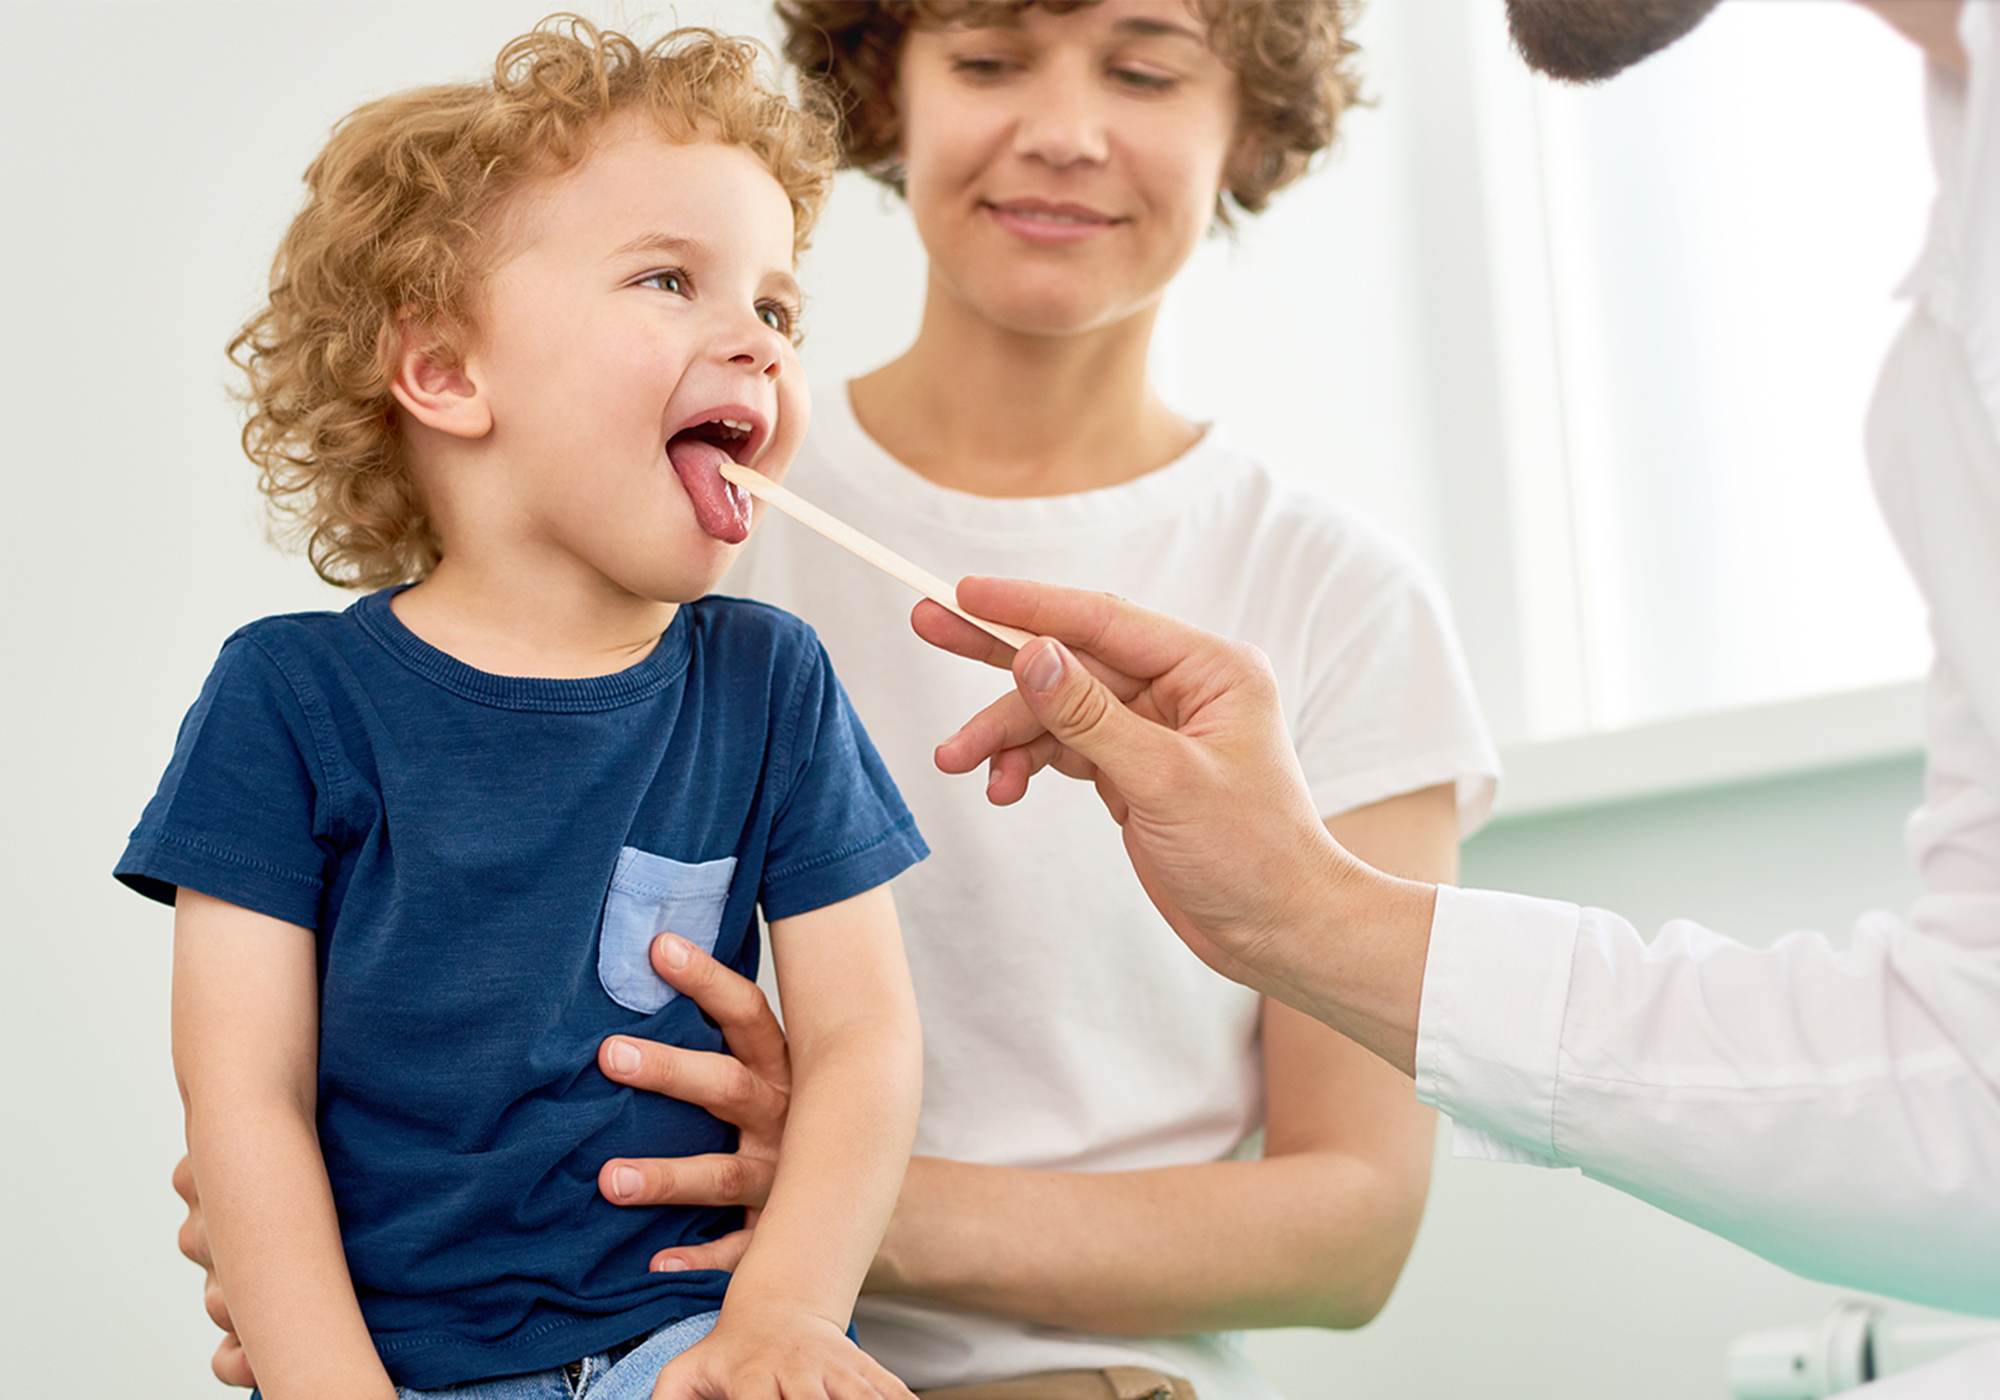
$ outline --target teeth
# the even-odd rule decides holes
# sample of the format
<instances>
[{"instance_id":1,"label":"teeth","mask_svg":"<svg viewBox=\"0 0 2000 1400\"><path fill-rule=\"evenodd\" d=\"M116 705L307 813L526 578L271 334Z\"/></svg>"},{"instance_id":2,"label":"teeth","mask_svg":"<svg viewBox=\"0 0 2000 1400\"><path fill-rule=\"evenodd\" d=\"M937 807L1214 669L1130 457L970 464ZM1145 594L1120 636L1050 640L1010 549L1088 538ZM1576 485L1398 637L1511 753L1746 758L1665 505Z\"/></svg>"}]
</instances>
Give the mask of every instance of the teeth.
<instances>
[{"instance_id":1,"label":"teeth","mask_svg":"<svg viewBox=\"0 0 2000 1400\"><path fill-rule=\"evenodd\" d=\"M752 425L746 421L722 419L717 421L723 426L742 434L748 434L752 429Z\"/></svg>"}]
</instances>

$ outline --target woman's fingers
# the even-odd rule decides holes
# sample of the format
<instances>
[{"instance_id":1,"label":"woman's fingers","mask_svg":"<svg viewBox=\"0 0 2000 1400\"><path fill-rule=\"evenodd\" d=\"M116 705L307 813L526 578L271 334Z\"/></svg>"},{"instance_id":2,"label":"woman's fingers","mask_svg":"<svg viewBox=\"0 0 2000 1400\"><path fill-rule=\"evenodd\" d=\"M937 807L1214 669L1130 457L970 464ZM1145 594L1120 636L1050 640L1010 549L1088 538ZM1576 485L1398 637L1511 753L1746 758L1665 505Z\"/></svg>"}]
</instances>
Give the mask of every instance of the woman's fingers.
<instances>
[{"instance_id":1,"label":"woman's fingers","mask_svg":"<svg viewBox=\"0 0 2000 1400\"><path fill-rule=\"evenodd\" d=\"M714 1269L733 1272L746 1252L754 1231L747 1229L729 1233L705 1244L659 1251L650 1261L651 1271L666 1272L695 1269Z\"/></svg>"},{"instance_id":2,"label":"woman's fingers","mask_svg":"<svg viewBox=\"0 0 2000 1400\"><path fill-rule=\"evenodd\" d=\"M239 1339L231 1332L218 1346L211 1360L212 1373L225 1385L243 1388L253 1388L257 1383Z\"/></svg>"},{"instance_id":3,"label":"woman's fingers","mask_svg":"<svg viewBox=\"0 0 2000 1400\"><path fill-rule=\"evenodd\" d=\"M789 1097L733 1055L691 1050L627 1036L613 1036L600 1045L598 1060L601 1071L615 1082L698 1106L760 1139L781 1134Z\"/></svg>"},{"instance_id":4,"label":"woman's fingers","mask_svg":"<svg viewBox=\"0 0 2000 1400\"><path fill-rule=\"evenodd\" d=\"M205 1227L205 1221L191 1166L191 1159L184 1155L175 1165L172 1175L172 1187L188 1207L188 1213L178 1232L177 1241L179 1250L188 1259L213 1275L213 1262Z\"/></svg>"},{"instance_id":5,"label":"woman's fingers","mask_svg":"<svg viewBox=\"0 0 2000 1400\"><path fill-rule=\"evenodd\" d=\"M747 1206L760 1209L766 1200L775 1171L775 1158L751 1156L739 1152L674 1158L614 1158L601 1166L598 1181L600 1193L609 1201L620 1206L655 1205Z\"/></svg>"},{"instance_id":6,"label":"woman's fingers","mask_svg":"<svg viewBox=\"0 0 2000 1400\"><path fill-rule=\"evenodd\" d=\"M761 1207L770 1189L789 1105L789 1056L784 1036L760 988L672 933L662 933L651 946L652 964L663 978L707 1012L720 1025L731 1054L695 1051L628 1036L611 1036L599 1046L598 1062L605 1076L619 1083L697 1106L739 1129L737 1152L678 1158L619 1158L603 1164L598 1177L600 1193L616 1205L668 1204Z\"/></svg>"},{"instance_id":7,"label":"woman's fingers","mask_svg":"<svg viewBox=\"0 0 2000 1400\"><path fill-rule=\"evenodd\" d=\"M760 987L685 940L667 931L656 937L649 951L653 968L672 988L693 1000L720 1028L733 1056L758 1077L782 1091L789 1091L789 1055L784 1033Z\"/></svg>"},{"instance_id":8,"label":"woman's fingers","mask_svg":"<svg viewBox=\"0 0 2000 1400\"><path fill-rule=\"evenodd\" d=\"M177 1245L185 1257L205 1270L203 1305L212 1322L225 1333L212 1358L211 1367L216 1377L228 1386L254 1387L255 1379L233 1326L225 1297L216 1274L205 1225L205 1220L189 1156L183 1156L176 1164L171 1177L173 1188L189 1209L177 1235Z\"/></svg>"}]
</instances>

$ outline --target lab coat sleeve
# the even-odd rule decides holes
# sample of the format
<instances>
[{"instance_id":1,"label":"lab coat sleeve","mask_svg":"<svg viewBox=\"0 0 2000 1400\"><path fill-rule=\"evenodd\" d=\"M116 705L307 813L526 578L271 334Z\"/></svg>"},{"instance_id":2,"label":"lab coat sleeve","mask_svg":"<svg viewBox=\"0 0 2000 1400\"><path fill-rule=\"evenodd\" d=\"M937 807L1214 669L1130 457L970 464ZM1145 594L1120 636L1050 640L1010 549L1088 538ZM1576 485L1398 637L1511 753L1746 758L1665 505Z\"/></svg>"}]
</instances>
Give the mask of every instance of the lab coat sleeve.
<instances>
[{"instance_id":1,"label":"lab coat sleeve","mask_svg":"<svg viewBox=\"0 0 2000 1400\"><path fill-rule=\"evenodd\" d=\"M1944 173L1941 182L1959 194L1942 202L1942 220L1951 226L1935 234L1949 243L1956 276L1946 280L1947 294L1955 304L1945 308L1945 319L1961 331L1973 378L1990 420L2000 428L2000 19L1989 4L1964 4L1958 28L1968 59L1969 74L1963 86L1963 140L1949 153L1957 169Z\"/></svg>"},{"instance_id":2,"label":"lab coat sleeve","mask_svg":"<svg viewBox=\"0 0 2000 1400\"><path fill-rule=\"evenodd\" d=\"M1419 1096L1448 1114L1483 1155L1572 1166L1807 1276L1961 1311L2000 1314L2000 961L1958 943L1916 932L1885 914L1866 917L1845 950L1810 932L1755 950L1687 922L1668 923L1650 943L1614 914L1529 897L1440 889L1424 983L1417 1065Z\"/></svg>"}]
</instances>

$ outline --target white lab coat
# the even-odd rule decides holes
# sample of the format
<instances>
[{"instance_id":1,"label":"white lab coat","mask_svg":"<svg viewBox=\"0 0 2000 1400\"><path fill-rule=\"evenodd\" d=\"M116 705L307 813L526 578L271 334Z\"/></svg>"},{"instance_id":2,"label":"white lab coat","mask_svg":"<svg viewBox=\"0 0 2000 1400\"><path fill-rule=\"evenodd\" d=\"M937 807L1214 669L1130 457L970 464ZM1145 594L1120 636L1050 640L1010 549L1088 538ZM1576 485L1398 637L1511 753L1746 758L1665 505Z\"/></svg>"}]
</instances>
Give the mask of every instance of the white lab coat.
<instances>
[{"instance_id":1,"label":"white lab coat","mask_svg":"<svg viewBox=\"0 0 2000 1400\"><path fill-rule=\"evenodd\" d=\"M1417 1059L1419 1095L1455 1120L1459 1153L1575 1167L1811 1277L1962 1311L2000 1315L2000 90L2000 14L1968 3L1961 28L1972 68L1968 83L1933 71L1929 111L1940 189L1924 256L1908 285L1913 314L1883 369L1867 428L1870 465L1885 516L1927 600L1938 658L1926 689L1926 802L1910 821L1907 840L1926 890L1907 918L1867 914L1844 951L1809 933L1754 951L1687 922L1669 923L1650 944L1613 913L1499 893L1444 890L1439 897L1424 985ZM1983 1365L1975 1352L1925 1390L1911 1372L1895 1395L2000 1394L2000 1348Z\"/></svg>"}]
</instances>

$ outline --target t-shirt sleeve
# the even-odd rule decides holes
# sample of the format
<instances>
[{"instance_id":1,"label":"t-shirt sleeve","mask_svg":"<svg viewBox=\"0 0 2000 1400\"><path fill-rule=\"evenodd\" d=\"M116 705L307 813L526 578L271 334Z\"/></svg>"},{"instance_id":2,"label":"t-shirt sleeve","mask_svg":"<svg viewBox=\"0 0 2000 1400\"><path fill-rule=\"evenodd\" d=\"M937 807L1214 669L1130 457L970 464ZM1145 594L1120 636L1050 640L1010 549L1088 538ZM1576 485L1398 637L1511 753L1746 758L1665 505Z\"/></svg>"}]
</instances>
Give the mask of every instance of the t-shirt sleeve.
<instances>
[{"instance_id":1,"label":"t-shirt sleeve","mask_svg":"<svg viewBox=\"0 0 2000 1400\"><path fill-rule=\"evenodd\" d=\"M315 828L320 810L319 761L308 715L275 663L257 643L240 635L225 645L196 702L181 724L172 760L113 872L119 880L146 896L171 905L180 886L307 928L317 926L328 856Z\"/></svg>"},{"instance_id":2,"label":"t-shirt sleeve","mask_svg":"<svg viewBox=\"0 0 2000 1400\"><path fill-rule=\"evenodd\" d=\"M823 649L814 640L805 654L792 705L791 750L785 763L791 776L788 792L772 830L760 898L767 919L785 918L837 903L886 882L930 853L911 815L834 674Z\"/></svg>"},{"instance_id":3,"label":"t-shirt sleeve","mask_svg":"<svg viewBox=\"0 0 2000 1400\"><path fill-rule=\"evenodd\" d=\"M1327 584L1308 622L1306 675L1293 722L1296 748L1318 811L1329 815L1445 782L1456 785L1460 837L1477 829L1490 810L1500 765L1479 711L1448 609L1437 587L1415 561L1386 546L1345 578Z\"/></svg>"}]
</instances>

